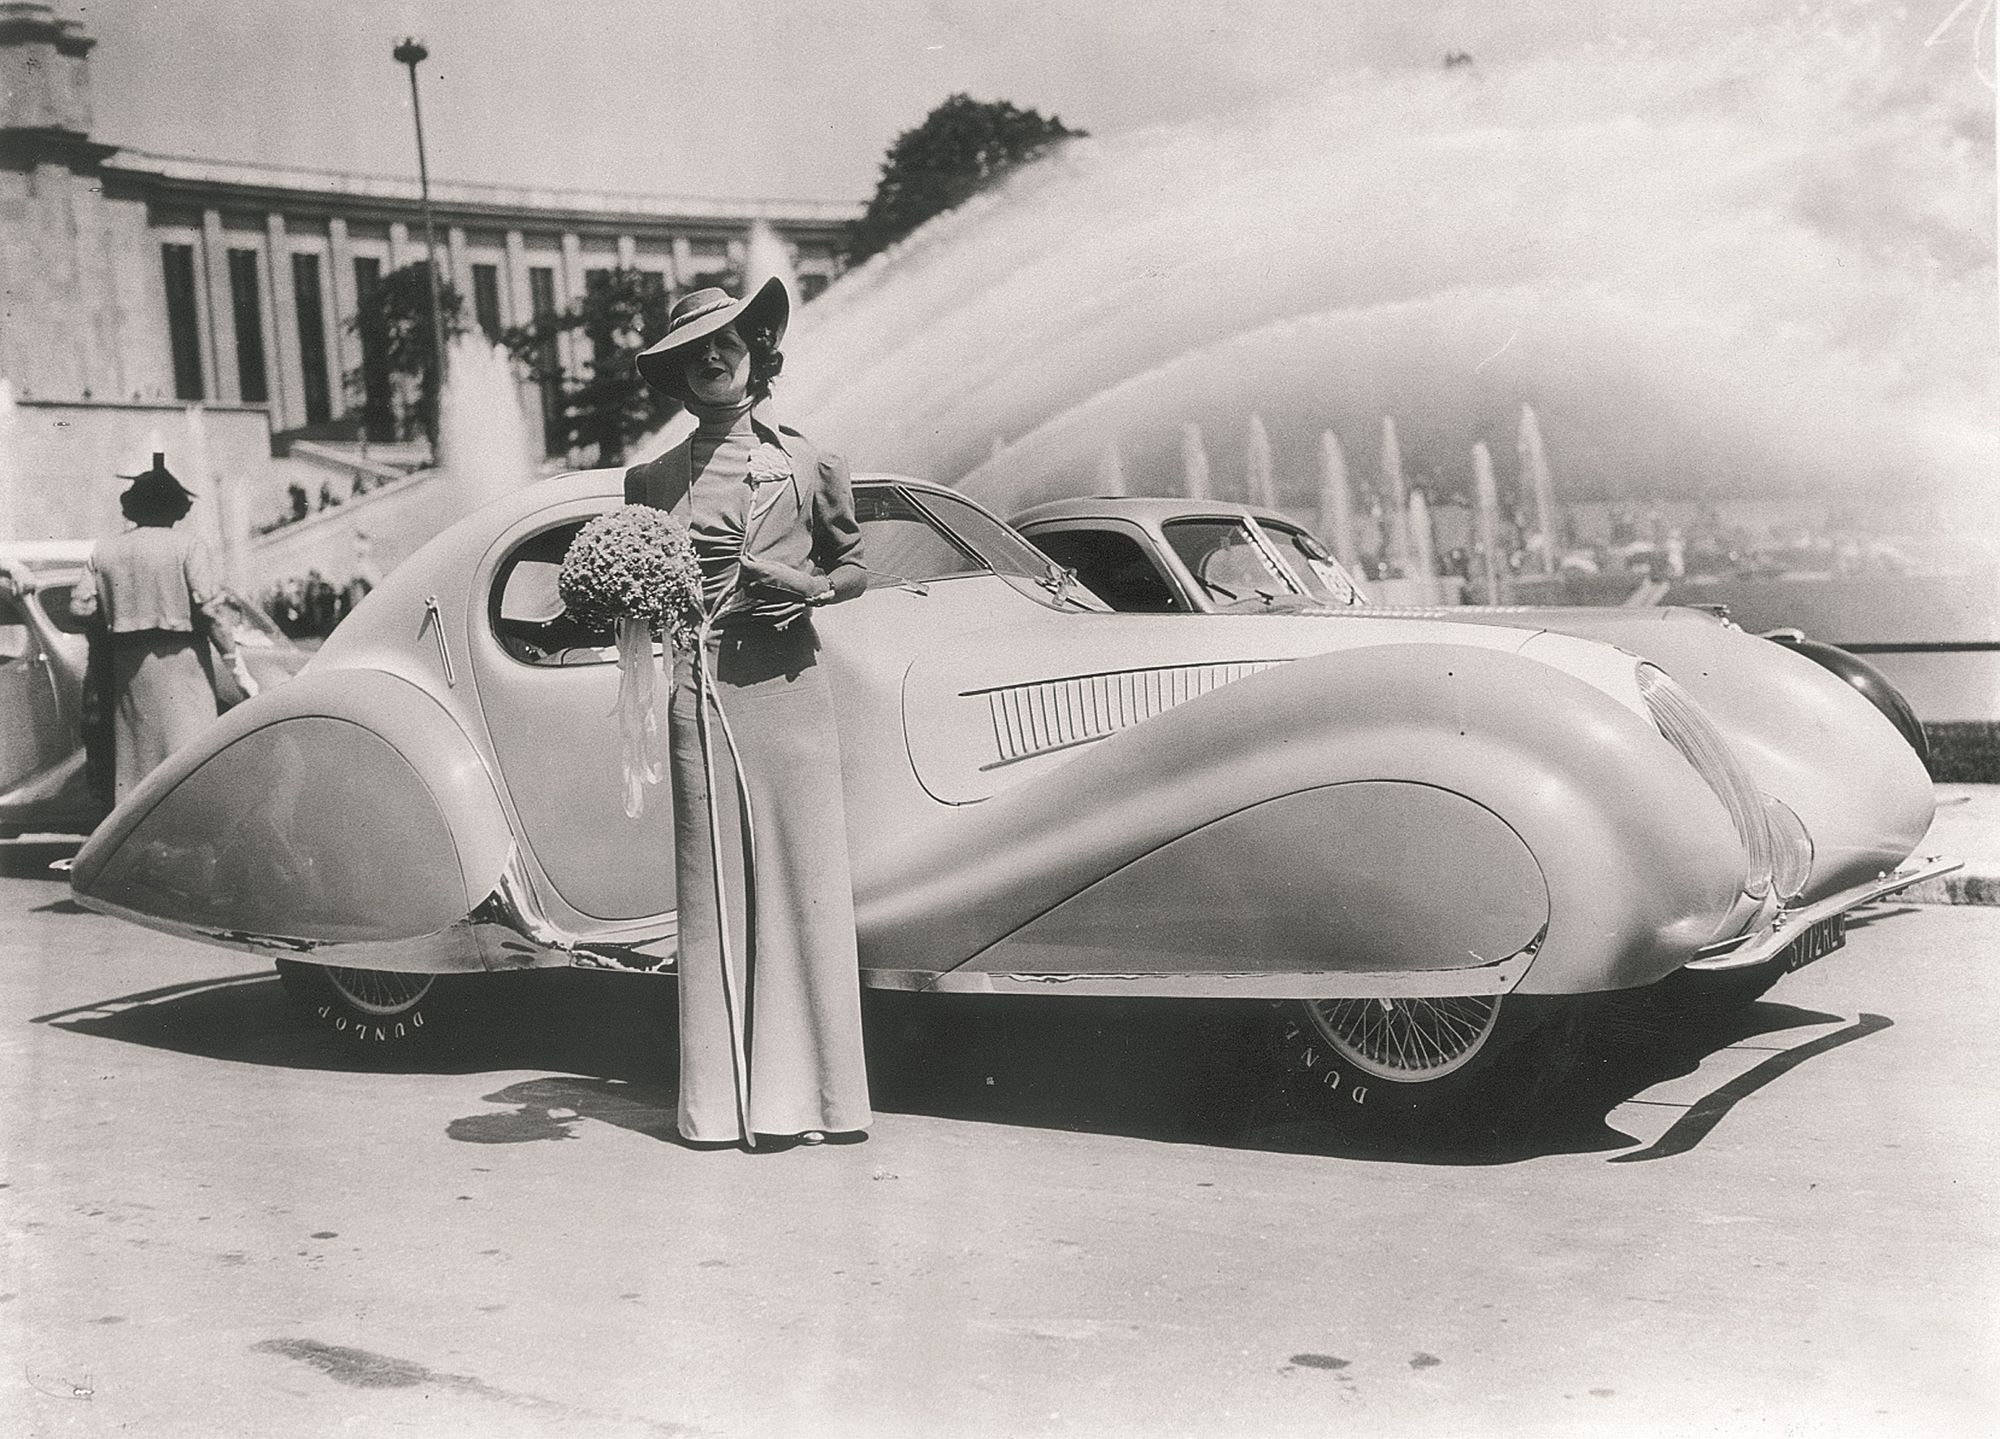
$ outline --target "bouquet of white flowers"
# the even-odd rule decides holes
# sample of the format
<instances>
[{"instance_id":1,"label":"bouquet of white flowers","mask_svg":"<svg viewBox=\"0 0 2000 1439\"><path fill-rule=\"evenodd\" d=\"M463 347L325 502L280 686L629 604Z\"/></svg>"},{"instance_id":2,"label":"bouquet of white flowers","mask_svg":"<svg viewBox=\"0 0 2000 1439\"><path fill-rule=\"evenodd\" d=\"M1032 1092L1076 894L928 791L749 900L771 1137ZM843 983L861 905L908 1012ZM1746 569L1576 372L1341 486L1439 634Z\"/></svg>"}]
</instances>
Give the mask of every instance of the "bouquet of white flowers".
<instances>
[{"instance_id":1,"label":"bouquet of white flowers","mask_svg":"<svg viewBox=\"0 0 2000 1439\"><path fill-rule=\"evenodd\" d=\"M586 523L568 550L558 573L558 591L570 615L587 626L614 624L621 672L617 709L623 743L625 811L633 819L643 813L644 785L657 783L665 772L663 724L658 709L671 690L671 679L656 684L653 639L664 639L673 651L690 651L698 642L702 616L702 576L686 529L664 511L646 505L626 505Z\"/></svg>"}]
</instances>

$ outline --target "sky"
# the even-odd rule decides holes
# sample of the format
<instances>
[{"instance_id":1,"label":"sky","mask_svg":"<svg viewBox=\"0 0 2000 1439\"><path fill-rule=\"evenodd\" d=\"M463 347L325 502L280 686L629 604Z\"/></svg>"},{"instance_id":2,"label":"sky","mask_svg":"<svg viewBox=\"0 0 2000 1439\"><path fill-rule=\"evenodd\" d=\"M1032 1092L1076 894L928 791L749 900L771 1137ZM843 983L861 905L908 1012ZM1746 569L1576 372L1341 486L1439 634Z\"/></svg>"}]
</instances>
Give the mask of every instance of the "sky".
<instances>
[{"instance_id":1,"label":"sky","mask_svg":"<svg viewBox=\"0 0 2000 1439\"><path fill-rule=\"evenodd\" d=\"M1984 0L1892 5L1865 0L1521 0L1418 6L1399 0L795 0L531 0L56 0L100 42L92 61L98 138L148 151L390 176L415 168L407 76L389 53L404 34L423 38L432 56L420 69L427 154L434 179L684 195L865 201L887 145L950 93L1009 100L1104 137L1243 109L1313 88L1344 72L1436 68L1451 50L1503 65L1606 36L1641 45L1790 10L1890 10L1949 23L1939 44L1971 46Z\"/></svg>"}]
</instances>

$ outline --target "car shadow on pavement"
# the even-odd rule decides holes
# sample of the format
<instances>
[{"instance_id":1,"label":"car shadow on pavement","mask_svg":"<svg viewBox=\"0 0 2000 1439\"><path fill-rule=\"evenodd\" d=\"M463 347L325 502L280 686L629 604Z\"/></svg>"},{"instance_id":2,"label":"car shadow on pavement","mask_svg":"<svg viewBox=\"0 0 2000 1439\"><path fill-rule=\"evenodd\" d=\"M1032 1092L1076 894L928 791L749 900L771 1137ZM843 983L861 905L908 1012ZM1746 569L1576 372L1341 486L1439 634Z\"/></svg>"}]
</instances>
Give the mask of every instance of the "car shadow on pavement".
<instances>
[{"instance_id":1,"label":"car shadow on pavement","mask_svg":"<svg viewBox=\"0 0 2000 1439\"><path fill-rule=\"evenodd\" d=\"M654 1084L672 1079L674 1034L672 985L643 977L573 970L448 977L441 981L433 1008L442 1020L415 1044L388 1046L360 1042L310 1021L271 970L231 974L109 998L34 1017L34 1022L77 1033L212 1059L306 1070L427 1074L469 1074L503 1070L555 1069Z\"/></svg>"},{"instance_id":2,"label":"car shadow on pavement","mask_svg":"<svg viewBox=\"0 0 2000 1439\"><path fill-rule=\"evenodd\" d=\"M73 857L81 846L81 840L48 838L18 838L0 842L0 878L59 881L61 877L50 870L50 865L56 861Z\"/></svg>"},{"instance_id":3,"label":"car shadow on pavement","mask_svg":"<svg viewBox=\"0 0 2000 1439\"><path fill-rule=\"evenodd\" d=\"M1509 1109L1407 1125L1358 1126L1297 1093L1277 1071L1271 1005L1028 998L1014 1003L955 996L903 997L903 1011L870 1040L871 1075L880 1108L970 1120L1121 1134L1165 1141L1405 1162L1463 1165L1502 1164L1562 1153L1615 1153L1620 1161L1668 1157L1698 1145L1733 1107L1802 1062L1890 1025L1882 1016L1866 1015L1831 1034L1817 1032L1844 1017L1770 1001L1709 1008L1674 993L1646 992L1597 997L1579 1005L1533 1081ZM1732 1048L1755 1058L1755 1067L1696 1095L1650 1144L1614 1126L1612 1112L1657 1084L1694 1075L1709 1058Z\"/></svg>"},{"instance_id":4,"label":"car shadow on pavement","mask_svg":"<svg viewBox=\"0 0 2000 1439\"><path fill-rule=\"evenodd\" d=\"M1703 1010L1651 992L1593 998L1579 1010L1534 1092L1502 1118L1391 1131L1367 1131L1326 1118L1289 1091L1277 1059L1275 1007L1266 1003L865 993L869 1077L877 1111L1125 1136L1166 1142L1432 1164L1502 1164L1562 1153L1615 1153L1621 1161L1668 1157L1697 1145L1737 1104L1799 1063L1889 1024L1878 1015L1790 1044L1786 1033L1842 1025L1844 1017L1767 1001ZM452 1008L423 1045L370 1048L305 1020L270 971L231 974L129 994L38 1016L34 1021L74 1033L220 1060L310 1070L431 1074L544 1072L481 1097L502 1109L451 1120L449 1137L474 1144L563 1140L586 1120L672 1140L677 1064L673 986L640 976L572 970L464 977L452 985ZM1648 1142L1614 1126L1611 1113L1651 1086L1693 1074L1712 1056L1735 1045L1763 1056L1756 1067L1687 1102L1685 1114Z\"/></svg>"}]
</instances>

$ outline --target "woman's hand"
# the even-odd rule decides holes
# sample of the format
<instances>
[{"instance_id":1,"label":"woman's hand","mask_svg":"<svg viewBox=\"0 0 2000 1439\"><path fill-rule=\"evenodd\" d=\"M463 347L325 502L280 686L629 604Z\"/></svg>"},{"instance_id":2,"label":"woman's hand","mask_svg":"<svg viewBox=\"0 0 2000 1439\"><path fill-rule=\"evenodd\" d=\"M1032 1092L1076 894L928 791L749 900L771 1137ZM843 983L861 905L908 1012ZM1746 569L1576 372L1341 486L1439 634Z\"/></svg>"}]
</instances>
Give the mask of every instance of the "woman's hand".
<instances>
[{"instance_id":1,"label":"woman's hand","mask_svg":"<svg viewBox=\"0 0 2000 1439\"><path fill-rule=\"evenodd\" d=\"M831 584L824 576L809 573L781 563L746 555L740 561L742 583L747 588L757 588L786 598L812 603L822 603L831 592Z\"/></svg>"}]
</instances>

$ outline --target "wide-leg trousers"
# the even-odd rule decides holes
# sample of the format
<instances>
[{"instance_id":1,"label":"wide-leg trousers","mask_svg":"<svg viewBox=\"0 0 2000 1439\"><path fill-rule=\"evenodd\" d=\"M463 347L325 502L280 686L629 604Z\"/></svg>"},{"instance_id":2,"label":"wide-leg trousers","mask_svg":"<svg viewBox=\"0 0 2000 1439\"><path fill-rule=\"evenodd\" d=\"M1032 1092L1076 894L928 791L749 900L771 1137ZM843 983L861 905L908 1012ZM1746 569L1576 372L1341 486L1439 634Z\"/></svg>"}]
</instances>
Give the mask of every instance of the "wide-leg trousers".
<instances>
[{"instance_id":1,"label":"wide-leg trousers","mask_svg":"<svg viewBox=\"0 0 2000 1439\"><path fill-rule=\"evenodd\" d=\"M706 655L716 704L708 716L738 1006L747 1034L751 1129L769 1135L861 1130L871 1123L860 1014L858 967L837 728L810 618L802 616L783 628L746 627L712 636ZM678 1122L682 1136L699 1142L740 1140L723 978L706 786L695 710L701 698L690 656L680 656L669 710L679 936L680 1082ZM739 787L721 719L735 740L745 785Z\"/></svg>"}]
</instances>

